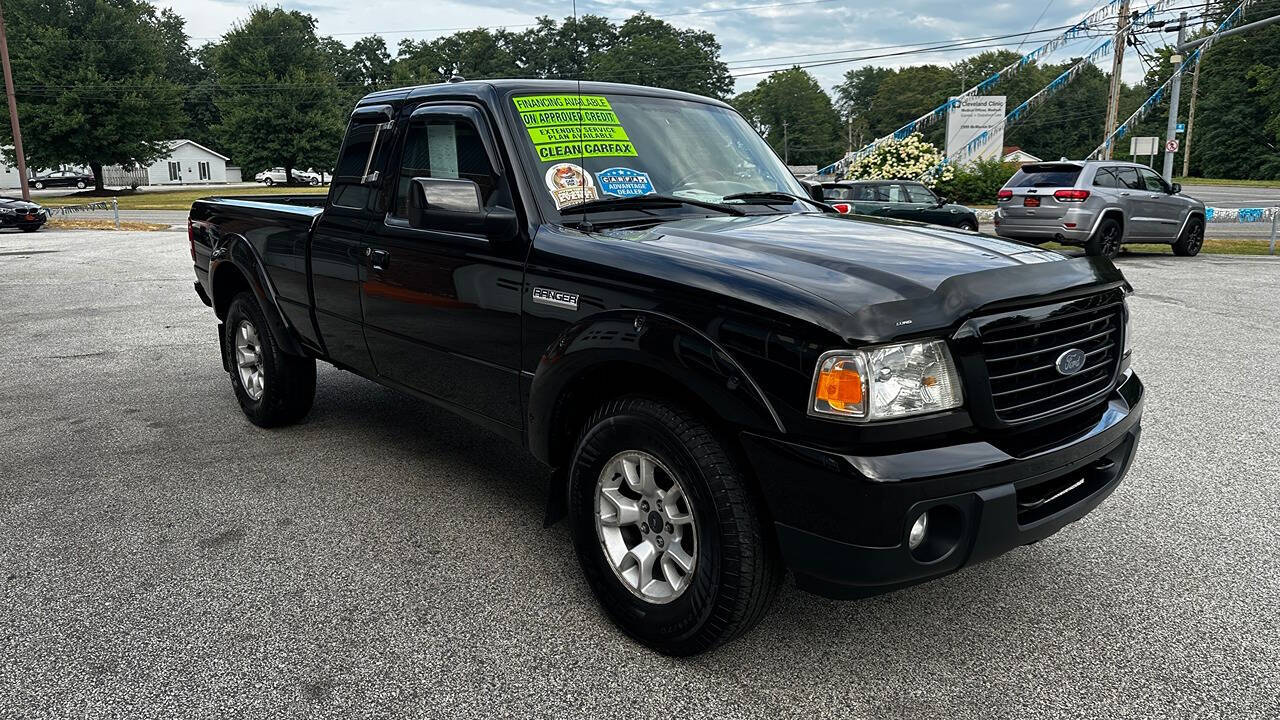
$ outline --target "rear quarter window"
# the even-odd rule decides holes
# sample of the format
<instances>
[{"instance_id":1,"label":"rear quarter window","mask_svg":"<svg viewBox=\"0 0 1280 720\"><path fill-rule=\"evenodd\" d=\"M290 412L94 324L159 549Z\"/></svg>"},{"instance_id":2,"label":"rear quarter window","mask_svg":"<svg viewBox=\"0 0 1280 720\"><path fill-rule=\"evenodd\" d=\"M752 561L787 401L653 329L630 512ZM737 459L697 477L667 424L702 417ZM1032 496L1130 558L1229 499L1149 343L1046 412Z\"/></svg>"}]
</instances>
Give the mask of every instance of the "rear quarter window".
<instances>
[{"instance_id":1,"label":"rear quarter window","mask_svg":"<svg viewBox=\"0 0 1280 720\"><path fill-rule=\"evenodd\" d=\"M1074 186L1081 172L1081 168L1073 166L1027 166L1020 169L1010 180L1006 187L1069 187Z\"/></svg>"}]
</instances>

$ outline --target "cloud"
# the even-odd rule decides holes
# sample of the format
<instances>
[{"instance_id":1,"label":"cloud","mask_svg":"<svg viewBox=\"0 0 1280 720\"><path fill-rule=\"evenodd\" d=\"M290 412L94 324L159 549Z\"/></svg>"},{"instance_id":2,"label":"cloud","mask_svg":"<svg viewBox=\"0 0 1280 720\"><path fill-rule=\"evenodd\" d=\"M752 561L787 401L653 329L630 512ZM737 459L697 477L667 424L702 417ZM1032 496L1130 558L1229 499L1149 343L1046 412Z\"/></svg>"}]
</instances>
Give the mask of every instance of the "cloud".
<instances>
[{"instance_id":1,"label":"cloud","mask_svg":"<svg viewBox=\"0 0 1280 720\"><path fill-rule=\"evenodd\" d=\"M960 3L950 0L841 0L745 10L696 14L690 12L769 4L771 0L717 0L699 5L667 0L639 3L629 0L578 0L577 14L597 14L619 19L642 10L681 27L695 28L715 33L722 47L722 55L736 75L764 71L794 63L803 65L839 59L920 49L920 43L940 44L957 39L1025 32L1035 23L1049 0L1024 2ZM427 14L422 0L382 0L373 8L359 4L316 2L282 2L283 7L309 12L317 18L320 32L350 42L365 34L382 34L393 48L402 37L427 38L448 33L442 28L503 27L514 29L533 23L538 15L560 19L573 14L573 2L522 0L433 1ZM234 0L162 0L188 20L188 33L197 38L217 37L248 12L245 5ZM845 71L867 64L895 67L928 63L949 64L987 48L921 53L809 68L822 85L830 89L840 82ZM1098 5L1096 0L1057 0L1050 4L1038 28L1069 25ZM1048 59L1056 63L1087 51L1090 43L1079 43L1060 50ZM1010 50L1030 51L1051 34L1041 34L1018 47L1019 38L1003 41ZM1132 82L1142 77L1141 62L1131 53L1127 59L1126 79ZM737 80L738 91L751 88L764 75L745 75ZM883 48L914 43L913 47Z\"/></svg>"}]
</instances>

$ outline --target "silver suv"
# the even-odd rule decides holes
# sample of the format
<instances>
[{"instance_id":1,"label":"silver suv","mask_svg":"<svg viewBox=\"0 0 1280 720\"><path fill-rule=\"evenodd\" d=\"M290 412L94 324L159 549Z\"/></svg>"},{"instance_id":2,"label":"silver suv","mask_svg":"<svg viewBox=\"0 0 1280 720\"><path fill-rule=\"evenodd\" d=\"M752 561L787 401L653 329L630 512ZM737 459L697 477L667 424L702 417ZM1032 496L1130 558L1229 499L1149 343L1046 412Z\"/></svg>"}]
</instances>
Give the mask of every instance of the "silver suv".
<instances>
[{"instance_id":1,"label":"silver suv","mask_svg":"<svg viewBox=\"0 0 1280 720\"><path fill-rule=\"evenodd\" d=\"M1084 247L1089 255L1115 257L1123 242L1170 243L1176 255L1195 256L1204 244L1205 208L1203 202L1181 195L1180 184L1167 185L1161 176L1146 166L1127 162L1064 162L1025 164L999 191L995 219L996 233L1003 237L1037 243L1052 241Z\"/></svg>"}]
</instances>

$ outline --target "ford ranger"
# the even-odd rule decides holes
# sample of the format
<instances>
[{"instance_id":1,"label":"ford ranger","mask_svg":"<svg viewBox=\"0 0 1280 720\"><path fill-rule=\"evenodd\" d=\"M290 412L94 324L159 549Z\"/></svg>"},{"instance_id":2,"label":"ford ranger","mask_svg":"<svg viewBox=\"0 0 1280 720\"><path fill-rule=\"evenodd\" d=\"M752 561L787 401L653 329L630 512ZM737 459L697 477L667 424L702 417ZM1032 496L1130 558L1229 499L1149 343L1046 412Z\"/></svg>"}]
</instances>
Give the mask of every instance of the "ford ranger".
<instances>
[{"instance_id":1,"label":"ford ranger","mask_svg":"<svg viewBox=\"0 0 1280 720\"><path fill-rule=\"evenodd\" d=\"M900 220L842 215L816 200L741 116L720 101L665 90L588 82L501 80L448 83L371 93L351 113L328 196L207 198L192 205L188 231L198 294L215 312L224 366L244 415L263 428L298 422L312 407L318 360L438 405L525 447L550 470L547 524L565 519L587 584L623 632L672 656L699 653L743 634L763 616L786 570L802 589L835 599L864 597L927 581L1047 537L1089 512L1114 491L1136 456L1144 388L1130 366L1127 282L1109 258L1072 258L1023 243Z\"/></svg>"}]
</instances>

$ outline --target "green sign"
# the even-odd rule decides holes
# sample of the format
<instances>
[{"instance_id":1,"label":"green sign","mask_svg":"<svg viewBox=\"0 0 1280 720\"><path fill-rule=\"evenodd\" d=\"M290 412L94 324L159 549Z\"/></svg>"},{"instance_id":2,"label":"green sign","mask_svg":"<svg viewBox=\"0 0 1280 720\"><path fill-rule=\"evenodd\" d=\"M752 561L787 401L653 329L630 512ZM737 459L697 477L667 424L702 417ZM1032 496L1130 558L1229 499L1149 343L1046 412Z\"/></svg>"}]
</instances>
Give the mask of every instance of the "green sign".
<instances>
[{"instance_id":1,"label":"green sign","mask_svg":"<svg viewBox=\"0 0 1280 720\"><path fill-rule=\"evenodd\" d=\"M540 160L550 162L583 157L632 157L638 154L606 97L586 95L537 95L516 97L513 100Z\"/></svg>"}]
</instances>

